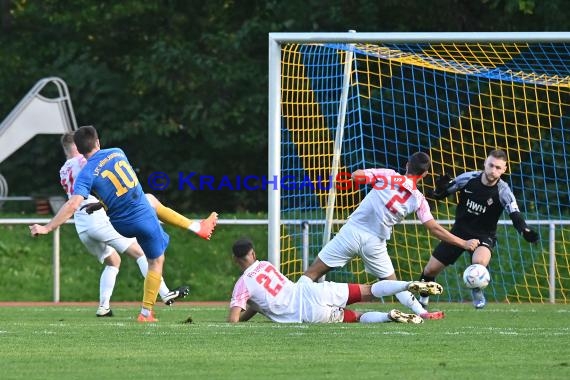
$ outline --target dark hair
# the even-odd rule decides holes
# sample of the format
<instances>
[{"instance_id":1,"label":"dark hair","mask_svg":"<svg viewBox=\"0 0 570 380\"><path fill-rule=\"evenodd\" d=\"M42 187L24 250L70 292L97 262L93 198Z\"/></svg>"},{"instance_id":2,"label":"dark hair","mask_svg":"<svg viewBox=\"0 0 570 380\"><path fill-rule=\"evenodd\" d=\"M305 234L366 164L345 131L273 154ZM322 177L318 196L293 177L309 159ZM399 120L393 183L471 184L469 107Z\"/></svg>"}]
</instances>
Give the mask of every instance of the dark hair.
<instances>
[{"instance_id":1,"label":"dark hair","mask_svg":"<svg viewBox=\"0 0 570 380\"><path fill-rule=\"evenodd\" d=\"M491 156L497 159L501 159L505 161L506 162L508 161L506 152L500 149L496 149L496 150L491 151L488 156Z\"/></svg>"},{"instance_id":2,"label":"dark hair","mask_svg":"<svg viewBox=\"0 0 570 380\"><path fill-rule=\"evenodd\" d=\"M425 153L421 152L416 152L409 157L408 163L407 174L416 175L420 175L429 170L431 165L431 161L429 156Z\"/></svg>"},{"instance_id":3,"label":"dark hair","mask_svg":"<svg viewBox=\"0 0 570 380\"><path fill-rule=\"evenodd\" d=\"M84 154L84 155L92 151L96 147L96 143L98 139L98 135L96 129L92 126L83 126L75 131L74 136L74 141L77 147L79 153Z\"/></svg>"},{"instance_id":4,"label":"dark hair","mask_svg":"<svg viewBox=\"0 0 570 380\"><path fill-rule=\"evenodd\" d=\"M246 256L250 251L254 249L253 244L251 240L247 238L241 238L234 242L232 249L234 256L238 258L242 258Z\"/></svg>"}]
</instances>

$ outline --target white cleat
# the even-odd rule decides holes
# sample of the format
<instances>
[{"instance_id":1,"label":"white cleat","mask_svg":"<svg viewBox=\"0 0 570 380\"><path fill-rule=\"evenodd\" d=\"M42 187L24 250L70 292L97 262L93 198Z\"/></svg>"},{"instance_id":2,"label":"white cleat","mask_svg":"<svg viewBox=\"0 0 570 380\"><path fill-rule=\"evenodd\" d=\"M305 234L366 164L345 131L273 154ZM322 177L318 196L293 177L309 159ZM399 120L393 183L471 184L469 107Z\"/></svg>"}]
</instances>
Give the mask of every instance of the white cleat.
<instances>
[{"instance_id":1,"label":"white cleat","mask_svg":"<svg viewBox=\"0 0 570 380\"><path fill-rule=\"evenodd\" d=\"M401 323L420 324L424 322L424 320L419 316L415 314L407 314L400 311L396 309L393 309L388 313L388 317L394 322Z\"/></svg>"},{"instance_id":2,"label":"white cleat","mask_svg":"<svg viewBox=\"0 0 570 380\"><path fill-rule=\"evenodd\" d=\"M100 305L96 312L96 316L99 317L112 317L113 315L112 311L110 308L106 308Z\"/></svg>"},{"instance_id":3,"label":"white cleat","mask_svg":"<svg viewBox=\"0 0 570 380\"><path fill-rule=\"evenodd\" d=\"M408 290L414 292L419 293L423 295L438 295L443 293L443 287L439 284L435 282L411 281L408 286Z\"/></svg>"}]
</instances>

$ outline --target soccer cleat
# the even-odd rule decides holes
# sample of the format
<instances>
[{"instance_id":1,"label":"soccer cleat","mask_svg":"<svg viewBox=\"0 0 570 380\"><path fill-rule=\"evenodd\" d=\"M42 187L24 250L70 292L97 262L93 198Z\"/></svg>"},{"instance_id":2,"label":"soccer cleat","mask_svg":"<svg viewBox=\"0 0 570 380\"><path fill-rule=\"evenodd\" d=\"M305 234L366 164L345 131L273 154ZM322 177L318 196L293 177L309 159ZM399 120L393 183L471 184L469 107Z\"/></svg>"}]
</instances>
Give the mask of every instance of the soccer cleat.
<instances>
[{"instance_id":1,"label":"soccer cleat","mask_svg":"<svg viewBox=\"0 0 570 380\"><path fill-rule=\"evenodd\" d=\"M214 230L218 220L218 215L216 212L212 212L209 217L205 219L200 222L200 229L197 233L197 235L204 239L209 240L210 240L212 234Z\"/></svg>"},{"instance_id":2,"label":"soccer cleat","mask_svg":"<svg viewBox=\"0 0 570 380\"><path fill-rule=\"evenodd\" d=\"M431 312L421 313L419 316L423 319L431 319L436 320L443 319L445 316L443 311L434 311L436 312Z\"/></svg>"},{"instance_id":3,"label":"soccer cleat","mask_svg":"<svg viewBox=\"0 0 570 380\"><path fill-rule=\"evenodd\" d=\"M473 304L476 309L480 309L484 308L486 304L486 300L484 295L482 289L478 288L475 288L471 290L473 299Z\"/></svg>"},{"instance_id":4,"label":"soccer cleat","mask_svg":"<svg viewBox=\"0 0 570 380\"><path fill-rule=\"evenodd\" d=\"M424 322L422 318L420 316L413 314L407 314L400 311L396 309L392 309L388 314L389 319L393 321L393 322L402 323L420 324Z\"/></svg>"},{"instance_id":5,"label":"soccer cleat","mask_svg":"<svg viewBox=\"0 0 570 380\"><path fill-rule=\"evenodd\" d=\"M427 295L438 295L443 293L443 287L439 284L435 282L411 281L408 286L408 290L411 291Z\"/></svg>"},{"instance_id":6,"label":"soccer cleat","mask_svg":"<svg viewBox=\"0 0 570 380\"><path fill-rule=\"evenodd\" d=\"M189 293L190 289L189 286L180 286L166 294L166 296L162 299L165 305L169 306L173 304L175 300L180 299L186 297Z\"/></svg>"},{"instance_id":7,"label":"soccer cleat","mask_svg":"<svg viewBox=\"0 0 570 380\"><path fill-rule=\"evenodd\" d=\"M99 317L112 317L113 315L112 311L110 308L106 308L100 305L96 312L96 316Z\"/></svg>"},{"instance_id":8,"label":"soccer cleat","mask_svg":"<svg viewBox=\"0 0 570 380\"><path fill-rule=\"evenodd\" d=\"M140 323L154 323L159 321L159 320L155 318L153 310L152 312L151 310L149 316L144 316L142 313L138 315L137 321Z\"/></svg>"}]
</instances>

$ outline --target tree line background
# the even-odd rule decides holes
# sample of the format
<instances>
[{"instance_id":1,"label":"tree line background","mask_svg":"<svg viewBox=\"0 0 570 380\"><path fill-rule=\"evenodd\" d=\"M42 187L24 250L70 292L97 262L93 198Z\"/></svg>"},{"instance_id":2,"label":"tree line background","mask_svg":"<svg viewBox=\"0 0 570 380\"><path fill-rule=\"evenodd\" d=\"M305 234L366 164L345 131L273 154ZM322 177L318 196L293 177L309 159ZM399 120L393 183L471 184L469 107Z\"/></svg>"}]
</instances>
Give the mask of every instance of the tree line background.
<instances>
[{"instance_id":1,"label":"tree line background","mask_svg":"<svg viewBox=\"0 0 570 380\"><path fill-rule=\"evenodd\" d=\"M309 0L269 1L195 0L127 0L121 1L65 0L0 0L0 121L4 118L39 79L53 75L64 79L69 88L78 125L95 125L104 147L118 146L126 151L145 189L183 212L203 212L215 209L220 212L265 212L267 205L266 191L194 191L187 186L181 191L176 186L178 173L208 175L215 178L252 175L261 177L267 173L267 144L268 32L344 32L351 29L368 32L568 31L570 10L565 0L445 0L430 2L423 0ZM8 181L11 195L61 195L58 171L64 159L58 136L48 135L34 138L0 165L0 171ZM168 173L172 180L170 187L162 192L152 191L145 182L150 173L157 171Z\"/></svg>"}]
</instances>

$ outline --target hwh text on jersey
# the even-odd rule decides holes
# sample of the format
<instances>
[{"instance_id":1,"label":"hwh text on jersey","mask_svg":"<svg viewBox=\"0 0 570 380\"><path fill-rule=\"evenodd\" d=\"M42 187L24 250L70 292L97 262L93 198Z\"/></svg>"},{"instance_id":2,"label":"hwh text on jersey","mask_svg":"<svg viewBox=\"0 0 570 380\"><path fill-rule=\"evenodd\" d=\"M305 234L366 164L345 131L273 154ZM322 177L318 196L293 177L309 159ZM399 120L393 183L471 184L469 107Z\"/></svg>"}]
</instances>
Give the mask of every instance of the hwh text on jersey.
<instances>
[{"instance_id":1,"label":"hwh text on jersey","mask_svg":"<svg viewBox=\"0 0 570 380\"><path fill-rule=\"evenodd\" d=\"M468 212L477 215L479 215L486 212L486 206L479 204L475 202L470 199L468 199L466 203L467 209Z\"/></svg>"}]
</instances>

